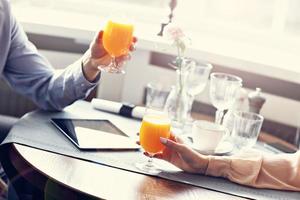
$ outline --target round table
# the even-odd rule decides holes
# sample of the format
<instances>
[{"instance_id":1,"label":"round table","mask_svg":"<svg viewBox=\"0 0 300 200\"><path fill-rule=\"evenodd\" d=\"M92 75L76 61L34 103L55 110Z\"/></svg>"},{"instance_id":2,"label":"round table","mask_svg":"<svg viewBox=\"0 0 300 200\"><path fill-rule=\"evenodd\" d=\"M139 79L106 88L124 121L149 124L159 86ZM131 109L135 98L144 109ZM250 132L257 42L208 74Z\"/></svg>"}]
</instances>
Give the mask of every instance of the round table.
<instances>
[{"instance_id":1,"label":"round table","mask_svg":"<svg viewBox=\"0 0 300 200\"><path fill-rule=\"evenodd\" d=\"M159 178L152 177L130 172L105 166L54 153L41 150L18 144L8 144L2 147L1 156L2 162L5 161L3 166L8 169L8 175L15 187L21 187L17 179L23 179L30 184L40 192L39 197L43 196L46 199L128 199L132 200L137 199L198 199L202 197L206 199L246 199L228 194L180 183Z\"/></svg>"}]
</instances>

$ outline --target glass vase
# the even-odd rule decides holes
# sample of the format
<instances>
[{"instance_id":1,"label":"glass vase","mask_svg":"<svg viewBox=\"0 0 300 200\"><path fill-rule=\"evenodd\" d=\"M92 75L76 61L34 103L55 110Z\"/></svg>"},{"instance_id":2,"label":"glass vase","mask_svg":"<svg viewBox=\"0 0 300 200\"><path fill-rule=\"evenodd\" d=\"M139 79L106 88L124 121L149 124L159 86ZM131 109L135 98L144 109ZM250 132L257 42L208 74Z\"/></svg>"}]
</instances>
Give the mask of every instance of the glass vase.
<instances>
[{"instance_id":1,"label":"glass vase","mask_svg":"<svg viewBox=\"0 0 300 200\"><path fill-rule=\"evenodd\" d=\"M177 78L176 86L173 86L171 91L166 101L165 108L164 107L165 110L168 114L171 120L172 131L176 134L182 134L186 122L189 116L189 112L191 108L191 104L190 102L192 97L189 95L185 87L185 79L187 74L188 73L180 70L176 70Z\"/></svg>"}]
</instances>

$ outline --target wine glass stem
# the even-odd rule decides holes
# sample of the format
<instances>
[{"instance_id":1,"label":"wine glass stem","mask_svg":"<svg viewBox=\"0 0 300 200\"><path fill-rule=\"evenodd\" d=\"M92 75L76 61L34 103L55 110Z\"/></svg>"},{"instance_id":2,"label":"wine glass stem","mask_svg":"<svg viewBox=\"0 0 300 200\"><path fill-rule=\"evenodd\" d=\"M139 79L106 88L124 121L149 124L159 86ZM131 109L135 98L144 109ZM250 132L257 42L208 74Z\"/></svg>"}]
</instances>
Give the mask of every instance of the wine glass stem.
<instances>
[{"instance_id":1,"label":"wine glass stem","mask_svg":"<svg viewBox=\"0 0 300 200\"><path fill-rule=\"evenodd\" d=\"M150 168L154 167L153 166L153 160L152 156L150 156L147 162L146 166Z\"/></svg>"},{"instance_id":2,"label":"wine glass stem","mask_svg":"<svg viewBox=\"0 0 300 200\"><path fill-rule=\"evenodd\" d=\"M215 123L220 124L221 124L223 115L224 114L223 110L217 110L216 112Z\"/></svg>"},{"instance_id":3,"label":"wine glass stem","mask_svg":"<svg viewBox=\"0 0 300 200\"><path fill-rule=\"evenodd\" d=\"M192 115L191 117L192 112L192 108L193 102L195 97L192 95L190 95L190 98L188 104L189 102L188 109L188 116L191 120L192 119Z\"/></svg>"},{"instance_id":4,"label":"wine glass stem","mask_svg":"<svg viewBox=\"0 0 300 200\"><path fill-rule=\"evenodd\" d=\"M117 68L117 66L116 59L113 55L111 63L113 68Z\"/></svg>"}]
</instances>

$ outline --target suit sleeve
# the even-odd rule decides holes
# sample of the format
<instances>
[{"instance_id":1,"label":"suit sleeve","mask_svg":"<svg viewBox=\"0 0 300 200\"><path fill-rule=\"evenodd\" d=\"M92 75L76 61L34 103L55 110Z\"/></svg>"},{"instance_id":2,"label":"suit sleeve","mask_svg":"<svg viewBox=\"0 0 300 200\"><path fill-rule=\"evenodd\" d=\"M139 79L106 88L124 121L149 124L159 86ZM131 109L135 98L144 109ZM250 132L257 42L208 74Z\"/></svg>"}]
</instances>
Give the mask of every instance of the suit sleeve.
<instances>
[{"instance_id":1,"label":"suit sleeve","mask_svg":"<svg viewBox=\"0 0 300 200\"><path fill-rule=\"evenodd\" d=\"M22 28L11 13L10 9L8 9L7 14L10 21L11 35L11 43L9 52L4 71L4 76L11 86L18 92L32 99L40 108L50 110L60 110L66 106L74 102L75 100L85 98L89 92L97 83L100 77L93 83L90 82L84 77L80 60L67 67L64 71L56 71L44 57L39 54L36 48L28 39Z\"/></svg>"}]
</instances>

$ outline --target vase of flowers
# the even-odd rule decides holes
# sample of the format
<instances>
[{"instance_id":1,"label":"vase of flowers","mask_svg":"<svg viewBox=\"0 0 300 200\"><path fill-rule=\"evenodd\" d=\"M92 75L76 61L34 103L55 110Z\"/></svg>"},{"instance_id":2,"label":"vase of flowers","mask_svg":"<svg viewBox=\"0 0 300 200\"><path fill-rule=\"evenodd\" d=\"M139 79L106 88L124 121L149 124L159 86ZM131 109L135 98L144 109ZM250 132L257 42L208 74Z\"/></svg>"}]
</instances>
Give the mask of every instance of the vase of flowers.
<instances>
[{"instance_id":1,"label":"vase of flowers","mask_svg":"<svg viewBox=\"0 0 300 200\"><path fill-rule=\"evenodd\" d=\"M187 91L186 84L186 80L188 76L189 72L190 63L191 63L189 59L185 58L184 54L186 49L187 39L188 39L180 28L173 26L167 27L164 35L171 39L177 51L177 56L173 62L169 64L172 68L176 69L176 85L172 87L172 89L166 101L165 107L165 111L168 112L170 118L172 122L172 127L180 131L184 128L185 121L187 120L190 105L190 96Z\"/></svg>"}]
</instances>

